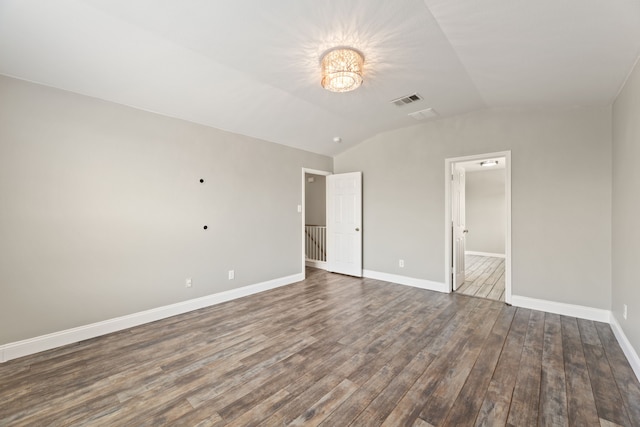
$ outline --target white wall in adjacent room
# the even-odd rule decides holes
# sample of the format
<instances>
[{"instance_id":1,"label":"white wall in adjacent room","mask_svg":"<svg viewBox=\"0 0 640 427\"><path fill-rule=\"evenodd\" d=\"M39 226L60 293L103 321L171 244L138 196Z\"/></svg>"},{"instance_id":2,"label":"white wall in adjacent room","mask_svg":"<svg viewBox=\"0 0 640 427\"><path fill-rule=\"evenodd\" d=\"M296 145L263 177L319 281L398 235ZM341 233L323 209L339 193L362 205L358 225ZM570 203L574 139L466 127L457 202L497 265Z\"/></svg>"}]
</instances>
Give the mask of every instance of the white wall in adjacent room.
<instances>
[{"instance_id":1,"label":"white wall in adjacent room","mask_svg":"<svg viewBox=\"0 0 640 427\"><path fill-rule=\"evenodd\" d=\"M315 225L326 226L326 177L322 175L309 174L305 174L305 207L306 225ZM310 177L312 181L309 180Z\"/></svg>"},{"instance_id":2,"label":"white wall in adjacent room","mask_svg":"<svg viewBox=\"0 0 640 427\"><path fill-rule=\"evenodd\" d=\"M505 255L506 212L505 191L505 169L472 171L466 173L465 207L466 213L466 227L469 231L466 238L466 250L471 251Z\"/></svg>"}]
</instances>

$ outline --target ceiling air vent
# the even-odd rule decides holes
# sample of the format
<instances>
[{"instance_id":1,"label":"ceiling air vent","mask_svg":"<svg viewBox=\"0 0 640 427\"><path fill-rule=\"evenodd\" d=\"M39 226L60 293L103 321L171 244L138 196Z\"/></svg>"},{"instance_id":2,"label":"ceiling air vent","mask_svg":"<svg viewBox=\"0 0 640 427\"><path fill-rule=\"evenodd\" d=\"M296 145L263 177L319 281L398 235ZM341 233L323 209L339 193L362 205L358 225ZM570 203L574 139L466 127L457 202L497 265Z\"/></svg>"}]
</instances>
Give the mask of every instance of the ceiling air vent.
<instances>
[{"instance_id":1,"label":"ceiling air vent","mask_svg":"<svg viewBox=\"0 0 640 427\"><path fill-rule=\"evenodd\" d=\"M416 120L426 120L437 117L438 115L433 108L429 108L408 114L411 117Z\"/></svg>"},{"instance_id":2,"label":"ceiling air vent","mask_svg":"<svg viewBox=\"0 0 640 427\"><path fill-rule=\"evenodd\" d=\"M392 103L396 105L397 106L401 106L405 105L422 100L423 99L419 94L415 93L414 94L406 96L390 101Z\"/></svg>"}]
</instances>

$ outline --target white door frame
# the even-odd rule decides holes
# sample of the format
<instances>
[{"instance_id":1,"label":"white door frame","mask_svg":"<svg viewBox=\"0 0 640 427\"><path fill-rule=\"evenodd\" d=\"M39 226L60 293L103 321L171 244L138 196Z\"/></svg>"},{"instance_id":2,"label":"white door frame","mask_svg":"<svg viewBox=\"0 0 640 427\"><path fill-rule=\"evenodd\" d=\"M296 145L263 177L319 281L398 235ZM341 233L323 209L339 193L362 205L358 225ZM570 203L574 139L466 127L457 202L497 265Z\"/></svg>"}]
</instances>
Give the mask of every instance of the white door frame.
<instances>
[{"instance_id":1,"label":"white door frame","mask_svg":"<svg viewBox=\"0 0 640 427\"><path fill-rule=\"evenodd\" d=\"M479 161L497 157L505 157L505 194L506 216L505 245L505 302L510 305L512 292L511 283L511 151L502 151L461 157L449 158L445 159L445 268L445 284L447 289L452 293L453 288L451 268L452 262L452 256L451 211L452 194L451 189L451 168L454 163L479 160Z\"/></svg>"},{"instance_id":2,"label":"white door frame","mask_svg":"<svg viewBox=\"0 0 640 427\"><path fill-rule=\"evenodd\" d=\"M466 234L468 230L466 228L466 209L465 211L466 199L465 191L466 183L466 171L462 168L458 168L455 163L451 166L452 199L452 203L451 207L452 211L451 219L452 231L452 244L453 248L452 255L452 271L453 277L452 286L453 292L464 283L466 271L465 266L465 260ZM458 253L461 248L463 253Z\"/></svg>"},{"instance_id":3,"label":"white door frame","mask_svg":"<svg viewBox=\"0 0 640 427\"><path fill-rule=\"evenodd\" d=\"M306 267L305 244L306 238L305 234L306 212L306 204L305 202L306 198L306 194L305 190L306 186L306 181L305 174L311 174L325 176L332 175L333 172L326 171L307 168L302 167L301 181L302 185L301 186L302 190L301 201L301 242L301 271L305 279L306 277Z\"/></svg>"}]
</instances>

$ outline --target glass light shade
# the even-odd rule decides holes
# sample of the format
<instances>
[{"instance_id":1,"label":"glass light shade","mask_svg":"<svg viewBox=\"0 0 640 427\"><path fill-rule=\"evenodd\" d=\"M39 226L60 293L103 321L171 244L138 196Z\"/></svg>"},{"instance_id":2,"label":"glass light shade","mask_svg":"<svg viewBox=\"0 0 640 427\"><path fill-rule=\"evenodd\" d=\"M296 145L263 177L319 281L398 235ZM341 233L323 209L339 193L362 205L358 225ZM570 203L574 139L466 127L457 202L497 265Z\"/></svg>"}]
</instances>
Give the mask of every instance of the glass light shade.
<instances>
[{"instance_id":1,"label":"glass light shade","mask_svg":"<svg viewBox=\"0 0 640 427\"><path fill-rule=\"evenodd\" d=\"M322 71L322 76L321 85L326 89L333 92L345 92L357 89L363 82L362 74L364 59L360 53L352 49L344 48L340 48L329 51L325 54L321 61Z\"/></svg>"}]
</instances>

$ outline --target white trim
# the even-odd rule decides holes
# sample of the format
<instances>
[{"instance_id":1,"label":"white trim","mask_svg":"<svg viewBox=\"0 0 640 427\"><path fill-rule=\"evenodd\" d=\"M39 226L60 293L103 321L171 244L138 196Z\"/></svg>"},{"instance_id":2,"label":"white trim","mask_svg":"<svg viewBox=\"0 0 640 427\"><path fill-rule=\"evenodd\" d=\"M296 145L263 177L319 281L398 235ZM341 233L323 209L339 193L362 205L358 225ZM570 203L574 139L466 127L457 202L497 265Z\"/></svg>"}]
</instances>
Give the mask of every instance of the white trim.
<instances>
[{"instance_id":1,"label":"white trim","mask_svg":"<svg viewBox=\"0 0 640 427\"><path fill-rule=\"evenodd\" d=\"M304 174L305 173L309 173L309 174L325 176L331 175L334 173L333 172L321 170L312 169L303 167Z\"/></svg>"},{"instance_id":2,"label":"white trim","mask_svg":"<svg viewBox=\"0 0 640 427\"><path fill-rule=\"evenodd\" d=\"M226 291L136 313L70 329L7 344L0 346L0 362L6 361L88 339L177 315L258 293L304 280L304 274L300 273Z\"/></svg>"},{"instance_id":3,"label":"white trim","mask_svg":"<svg viewBox=\"0 0 640 427\"><path fill-rule=\"evenodd\" d=\"M306 196L306 183L305 174L307 173L317 175L328 176L333 174L333 172L325 171L302 167L302 171L301 200L300 204L302 208L301 213L301 274L303 275L303 279L306 278L306 273L305 269L306 265L306 253L305 248L306 238L305 234L306 218L306 202L305 204ZM321 266L316 268L322 268Z\"/></svg>"},{"instance_id":4,"label":"white trim","mask_svg":"<svg viewBox=\"0 0 640 427\"><path fill-rule=\"evenodd\" d=\"M445 285L449 288L448 292L452 292L451 271L451 259L452 253L451 230L451 164L473 160L484 160L490 158L501 157L505 157L505 194L506 216L505 247L505 302L509 304L512 303L512 283L511 279L512 273L511 260L512 256L511 237L512 234L511 229L512 224L511 215L511 151L503 151L501 152L489 153L445 159L445 214L444 219L445 255L445 270Z\"/></svg>"},{"instance_id":5,"label":"white trim","mask_svg":"<svg viewBox=\"0 0 640 427\"><path fill-rule=\"evenodd\" d=\"M505 164L505 194L506 222L505 245L505 303L512 303L512 218L512 204L511 200L512 192L512 182L511 151L504 152L506 161Z\"/></svg>"},{"instance_id":6,"label":"white trim","mask_svg":"<svg viewBox=\"0 0 640 427\"><path fill-rule=\"evenodd\" d=\"M512 295L512 305L519 307L547 312L557 314L584 319L608 323L610 322L610 310L600 309L584 306L532 298L516 295Z\"/></svg>"},{"instance_id":7,"label":"white trim","mask_svg":"<svg viewBox=\"0 0 640 427\"><path fill-rule=\"evenodd\" d=\"M450 291L446 284L444 283L398 275L368 270L364 269L363 272L363 277L409 286L429 290L441 292L445 293L449 293Z\"/></svg>"},{"instance_id":8,"label":"white trim","mask_svg":"<svg viewBox=\"0 0 640 427\"><path fill-rule=\"evenodd\" d=\"M614 334L633 370L639 381L640 379L640 358L628 339L625 334L621 326L615 317L615 316L611 311L610 316L610 323L612 330Z\"/></svg>"},{"instance_id":9,"label":"white trim","mask_svg":"<svg viewBox=\"0 0 640 427\"><path fill-rule=\"evenodd\" d=\"M310 267L319 268L317 269L327 270L327 263L326 261L306 260L306 266Z\"/></svg>"},{"instance_id":10,"label":"white trim","mask_svg":"<svg viewBox=\"0 0 640 427\"><path fill-rule=\"evenodd\" d=\"M490 257L502 258L506 258L506 254L494 253L483 252L473 251L465 251L465 255L472 255Z\"/></svg>"}]
</instances>

